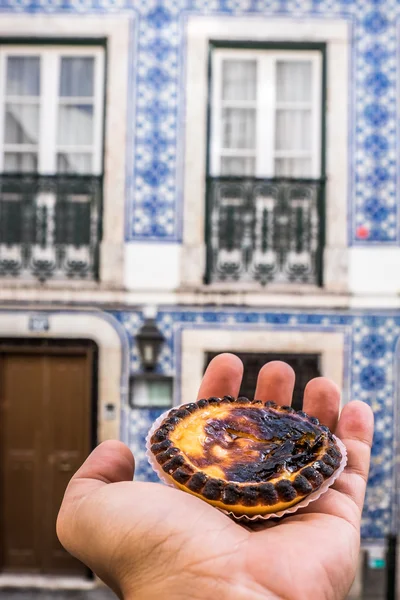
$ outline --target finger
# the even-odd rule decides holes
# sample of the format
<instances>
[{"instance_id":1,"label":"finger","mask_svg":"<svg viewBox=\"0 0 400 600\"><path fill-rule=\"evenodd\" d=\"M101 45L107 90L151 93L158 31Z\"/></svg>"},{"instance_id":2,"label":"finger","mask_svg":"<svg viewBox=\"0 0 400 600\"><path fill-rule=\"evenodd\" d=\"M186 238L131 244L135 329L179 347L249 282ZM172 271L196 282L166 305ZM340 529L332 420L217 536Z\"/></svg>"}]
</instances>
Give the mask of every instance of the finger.
<instances>
[{"instance_id":1,"label":"finger","mask_svg":"<svg viewBox=\"0 0 400 600\"><path fill-rule=\"evenodd\" d=\"M240 359L234 354L224 353L217 356L209 363L201 384L198 395L198 399L213 397L222 397L226 395L237 396L239 392L243 373L243 365Z\"/></svg>"},{"instance_id":2,"label":"finger","mask_svg":"<svg viewBox=\"0 0 400 600\"><path fill-rule=\"evenodd\" d=\"M323 377L319 377L310 381L306 386L304 394L303 409L307 414L317 417L321 423L329 427L334 432L338 420L340 401L340 391L337 385L332 381Z\"/></svg>"},{"instance_id":3,"label":"finger","mask_svg":"<svg viewBox=\"0 0 400 600\"><path fill-rule=\"evenodd\" d=\"M342 440L346 447L348 456L346 468L333 487L337 490L353 499L361 512L363 504L368 475L373 434L373 422L374 420L372 411L368 405L360 401L353 401L345 406L342 411L335 434Z\"/></svg>"},{"instance_id":4,"label":"finger","mask_svg":"<svg viewBox=\"0 0 400 600\"><path fill-rule=\"evenodd\" d=\"M271 361L263 366L260 371L258 377L255 395L255 399L264 401L273 401L280 405L290 405L292 400L293 391L295 382L295 374L292 368L286 363L279 361Z\"/></svg>"},{"instance_id":5,"label":"finger","mask_svg":"<svg viewBox=\"0 0 400 600\"><path fill-rule=\"evenodd\" d=\"M70 481L66 490L57 520L57 532L63 539L65 536L65 523L69 520L69 516L81 499L89 494L93 491L108 484L124 481L132 481L134 472L134 459L132 454L128 447L119 441L111 440L103 443L96 447Z\"/></svg>"},{"instance_id":6,"label":"finger","mask_svg":"<svg viewBox=\"0 0 400 600\"><path fill-rule=\"evenodd\" d=\"M129 448L121 442L116 440L110 440L102 443L96 447L73 477L71 482L81 479L93 479L106 484L124 481L132 480L133 476L134 462L133 456Z\"/></svg>"}]
</instances>

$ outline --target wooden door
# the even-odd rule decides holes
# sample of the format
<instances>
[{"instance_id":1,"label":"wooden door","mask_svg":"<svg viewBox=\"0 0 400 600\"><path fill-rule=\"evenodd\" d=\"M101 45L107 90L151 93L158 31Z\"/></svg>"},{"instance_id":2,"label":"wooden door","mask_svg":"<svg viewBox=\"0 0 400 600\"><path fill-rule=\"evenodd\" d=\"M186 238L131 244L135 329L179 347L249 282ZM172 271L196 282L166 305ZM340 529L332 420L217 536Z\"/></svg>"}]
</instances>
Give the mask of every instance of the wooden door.
<instances>
[{"instance_id":1,"label":"wooden door","mask_svg":"<svg viewBox=\"0 0 400 600\"><path fill-rule=\"evenodd\" d=\"M64 550L58 541L55 529L56 518L67 483L91 450L91 410L93 367L93 349L89 347L73 346L67 347L0 347L0 493L1 569L6 572L31 572L45 574L86 575L88 570Z\"/></svg>"},{"instance_id":2,"label":"wooden door","mask_svg":"<svg viewBox=\"0 0 400 600\"><path fill-rule=\"evenodd\" d=\"M302 406L304 390L306 385L310 379L321 376L319 363L321 358L316 354L295 354L249 353L243 353L233 352L242 360L244 367L244 371L242 383L239 395L247 397L251 399L254 398L258 374L263 365L271 361L278 360L286 362L294 369L296 376L292 405L296 410L301 410ZM208 352L206 356L206 366L219 353Z\"/></svg>"}]
</instances>

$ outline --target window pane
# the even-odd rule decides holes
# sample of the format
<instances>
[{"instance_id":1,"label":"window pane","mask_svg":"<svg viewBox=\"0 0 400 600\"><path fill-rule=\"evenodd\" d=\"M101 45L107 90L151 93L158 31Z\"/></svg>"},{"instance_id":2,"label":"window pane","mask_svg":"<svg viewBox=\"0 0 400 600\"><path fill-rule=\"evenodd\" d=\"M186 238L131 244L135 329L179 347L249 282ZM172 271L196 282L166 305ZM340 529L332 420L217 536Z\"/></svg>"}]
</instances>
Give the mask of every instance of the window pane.
<instances>
[{"instance_id":1,"label":"window pane","mask_svg":"<svg viewBox=\"0 0 400 600\"><path fill-rule=\"evenodd\" d=\"M134 382L132 389L132 397L131 399L134 406L141 407L153 407L151 406L167 407L172 405L172 385L171 381L144 381L139 379Z\"/></svg>"},{"instance_id":2,"label":"window pane","mask_svg":"<svg viewBox=\"0 0 400 600\"><path fill-rule=\"evenodd\" d=\"M60 97L89 97L93 96L94 84L94 57L62 57L61 62L60 84L59 88Z\"/></svg>"},{"instance_id":3,"label":"window pane","mask_svg":"<svg viewBox=\"0 0 400 600\"><path fill-rule=\"evenodd\" d=\"M312 65L310 61L278 61L276 69L277 87L277 102L306 102L311 100L312 82Z\"/></svg>"},{"instance_id":4,"label":"window pane","mask_svg":"<svg viewBox=\"0 0 400 600\"><path fill-rule=\"evenodd\" d=\"M255 148L256 142L256 111L253 109L237 109L225 108L222 112L223 138L223 147L235 149L250 149Z\"/></svg>"},{"instance_id":5,"label":"window pane","mask_svg":"<svg viewBox=\"0 0 400 600\"><path fill-rule=\"evenodd\" d=\"M84 195L80 196L67 194L62 194L63 202L57 203L55 209L55 242L61 244L71 245L77 248L90 245L91 239L91 228L90 226L91 206L89 198Z\"/></svg>"},{"instance_id":6,"label":"window pane","mask_svg":"<svg viewBox=\"0 0 400 600\"><path fill-rule=\"evenodd\" d=\"M156 381L152 382L149 382L149 404L153 406L170 406L172 401L171 395L172 395L171 385L170 382Z\"/></svg>"},{"instance_id":7,"label":"window pane","mask_svg":"<svg viewBox=\"0 0 400 600\"><path fill-rule=\"evenodd\" d=\"M93 138L93 105L60 105L58 117L58 143L61 145L75 146L92 144Z\"/></svg>"},{"instance_id":8,"label":"window pane","mask_svg":"<svg viewBox=\"0 0 400 600\"><path fill-rule=\"evenodd\" d=\"M90 174L92 171L92 155L89 153L57 153L57 173L71 173Z\"/></svg>"},{"instance_id":9,"label":"window pane","mask_svg":"<svg viewBox=\"0 0 400 600\"><path fill-rule=\"evenodd\" d=\"M310 151L312 146L312 122L310 110L277 110L276 113L275 149L282 151L291 151L295 150Z\"/></svg>"},{"instance_id":10,"label":"window pane","mask_svg":"<svg viewBox=\"0 0 400 600\"><path fill-rule=\"evenodd\" d=\"M224 60L222 63L222 96L223 100L243 101L244 100L252 101L256 100L257 65L256 60Z\"/></svg>"},{"instance_id":11,"label":"window pane","mask_svg":"<svg viewBox=\"0 0 400 600\"><path fill-rule=\"evenodd\" d=\"M8 194L4 192L5 184L2 189L0 204L1 219L0 226L0 235L1 243L11 246L15 244L19 244L23 243L23 238L22 234L23 228L23 212L22 205L23 195L14 194Z\"/></svg>"},{"instance_id":12,"label":"window pane","mask_svg":"<svg viewBox=\"0 0 400 600\"><path fill-rule=\"evenodd\" d=\"M6 91L7 95L24 96L40 96L40 57L34 57L12 56L7 58L7 76Z\"/></svg>"},{"instance_id":13,"label":"window pane","mask_svg":"<svg viewBox=\"0 0 400 600\"><path fill-rule=\"evenodd\" d=\"M4 172L37 172L37 153L16 153L6 152L4 156Z\"/></svg>"},{"instance_id":14,"label":"window pane","mask_svg":"<svg viewBox=\"0 0 400 600\"><path fill-rule=\"evenodd\" d=\"M221 175L224 176L232 175L233 176L255 176L255 158L251 157L221 157Z\"/></svg>"},{"instance_id":15,"label":"window pane","mask_svg":"<svg viewBox=\"0 0 400 600\"><path fill-rule=\"evenodd\" d=\"M311 169L311 158L280 158L275 160L275 176L280 177L291 177L306 178L312 176Z\"/></svg>"},{"instance_id":16,"label":"window pane","mask_svg":"<svg viewBox=\"0 0 400 600\"><path fill-rule=\"evenodd\" d=\"M39 132L39 107L36 105L12 104L6 104L5 125L5 143L22 144L37 144Z\"/></svg>"}]
</instances>

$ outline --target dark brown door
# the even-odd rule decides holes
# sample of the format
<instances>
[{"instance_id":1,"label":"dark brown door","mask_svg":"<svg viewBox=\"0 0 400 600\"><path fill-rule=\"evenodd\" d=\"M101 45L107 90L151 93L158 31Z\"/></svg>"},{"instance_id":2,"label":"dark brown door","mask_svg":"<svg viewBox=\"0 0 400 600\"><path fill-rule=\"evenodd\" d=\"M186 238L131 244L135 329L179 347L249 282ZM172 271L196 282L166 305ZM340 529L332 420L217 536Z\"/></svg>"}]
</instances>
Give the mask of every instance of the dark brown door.
<instances>
[{"instance_id":1,"label":"dark brown door","mask_svg":"<svg viewBox=\"0 0 400 600\"><path fill-rule=\"evenodd\" d=\"M306 385L310 379L320 376L320 359L319 355L311 354L282 354L260 353L240 353L234 352L242 361L244 365L244 373L241 387L239 395L253 399L255 392L258 374L263 365L271 361L278 360L286 362L294 369L296 376L295 389L294 389L292 405L296 410L300 410L302 406L304 390ZM206 356L206 366L219 353L213 353L209 352Z\"/></svg>"},{"instance_id":2,"label":"dark brown door","mask_svg":"<svg viewBox=\"0 0 400 600\"><path fill-rule=\"evenodd\" d=\"M66 486L73 473L91 451L91 408L93 365L93 351L92 347L72 346L66 347L28 348L0 346L0 496L1 570L8 572L32 572L46 574L87 575L87 569L63 549L57 539L55 529L56 518Z\"/></svg>"}]
</instances>

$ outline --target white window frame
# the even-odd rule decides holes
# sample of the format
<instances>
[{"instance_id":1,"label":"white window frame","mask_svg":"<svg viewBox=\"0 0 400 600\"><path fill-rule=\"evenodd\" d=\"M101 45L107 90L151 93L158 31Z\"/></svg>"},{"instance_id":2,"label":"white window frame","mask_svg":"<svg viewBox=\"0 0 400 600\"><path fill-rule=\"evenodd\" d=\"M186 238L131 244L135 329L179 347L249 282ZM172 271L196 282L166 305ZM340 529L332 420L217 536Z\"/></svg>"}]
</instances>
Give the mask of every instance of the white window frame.
<instances>
[{"instance_id":1,"label":"white window frame","mask_svg":"<svg viewBox=\"0 0 400 600\"><path fill-rule=\"evenodd\" d=\"M326 167L325 204L326 218L325 243L323 257L324 289L316 288L316 298L333 293L332 301L336 307L337 294L349 292L348 210L350 163L349 145L351 138L349 134L349 99L351 95L351 22L344 18L329 19L263 15L241 15L237 17L229 15L190 15L186 21L185 92L185 137L182 146L184 169L183 191L184 197L183 224L183 242L180 277L181 289L205 292L204 301L221 302L220 291L223 285L204 286L207 248L205 242L207 167L207 123L210 99L208 93L210 45L245 44L249 41L260 44L325 44L326 80L326 110L325 114L326 130ZM232 295L223 296L225 300L233 304L247 302L276 304L276 293L290 293L290 306L297 297L299 304L304 304L304 296L296 296L297 291L304 292L304 286L270 284L267 290L260 290L259 284L227 286L223 290ZM237 296L239 291L247 294Z\"/></svg>"},{"instance_id":2,"label":"white window frame","mask_svg":"<svg viewBox=\"0 0 400 600\"><path fill-rule=\"evenodd\" d=\"M270 178L275 176L275 159L280 157L289 158L301 158L301 151L277 151L275 147L275 121L277 108L276 93L276 65L280 60L297 61L301 62L306 60L311 62L313 77L312 98L305 108L309 106L312 110L313 135L311 151L306 156L311 156L311 170L308 177L318 179L321 175L321 160L322 142L321 133L322 105L322 53L317 50L306 50L242 49L225 47L212 49L211 87L211 125L210 148L210 176L219 176L221 172L221 156L247 156L255 158L255 177L260 177ZM246 107L256 107L256 139L255 150L242 149L230 151L222 147L222 111L223 107L222 92L222 62L229 59L256 61L257 65L257 101L229 101L229 106ZM290 108L289 103L282 107Z\"/></svg>"},{"instance_id":3,"label":"white window frame","mask_svg":"<svg viewBox=\"0 0 400 600\"><path fill-rule=\"evenodd\" d=\"M4 157L5 151L13 151L13 146L4 143L5 105L9 99L6 95L6 73L7 57L15 56L40 57L41 62L40 75L39 118L39 137L37 147L38 165L37 173L48 175L57 174L57 153L61 151L82 153L90 152L92 156L92 168L90 172L84 174L97 175L102 174L103 152L104 94L105 76L105 52L102 46L57 45L43 46L33 45L6 45L0 48L0 172L4 172ZM89 146L64 146L57 144L58 107L62 104L71 104L75 102L81 104L89 103L93 104L93 143ZM60 98L59 93L59 86L61 62L61 57L93 57L95 61L94 76L94 95L90 97L76 97ZM30 152L32 147L16 144L14 150ZM19 97L24 103L29 101L30 97Z\"/></svg>"},{"instance_id":4,"label":"white window frame","mask_svg":"<svg viewBox=\"0 0 400 600\"><path fill-rule=\"evenodd\" d=\"M0 37L6 38L15 37L14 49L21 40L32 40L32 27L37 38L59 40L55 45L66 47L70 39L77 41L82 40L82 45L91 48L104 45L106 49L107 72L105 90L105 101L107 117L104 126L104 163L102 239L100 249L100 282L69 281L67 287L65 282L50 281L39 285L36 281L28 284L24 282L19 293L20 283L2 283L1 290L3 299L25 297L27 285L32 288L30 297L32 301L43 299L44 292L49 301L57 299L65 303L78 301L89 302L96 298L97 290L103 299L112 297L112 290L125 289L124 256L125 240L125 218L127 188L127 173L132 171L132 149L128 144L134 138L133 119L129 117L131 111L128 105L128 100L133 97L133 87L134 79L129 77L131 64L135 59L135 37L137 18L135 14L88 13L81 14L50 13L33 14L15 13L3 14L0 23ZM87 40L97 42L92 46L87 46Z\"/></svg>"}]
</instances>

